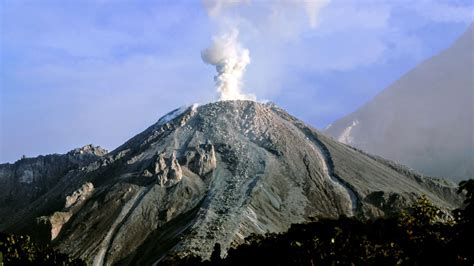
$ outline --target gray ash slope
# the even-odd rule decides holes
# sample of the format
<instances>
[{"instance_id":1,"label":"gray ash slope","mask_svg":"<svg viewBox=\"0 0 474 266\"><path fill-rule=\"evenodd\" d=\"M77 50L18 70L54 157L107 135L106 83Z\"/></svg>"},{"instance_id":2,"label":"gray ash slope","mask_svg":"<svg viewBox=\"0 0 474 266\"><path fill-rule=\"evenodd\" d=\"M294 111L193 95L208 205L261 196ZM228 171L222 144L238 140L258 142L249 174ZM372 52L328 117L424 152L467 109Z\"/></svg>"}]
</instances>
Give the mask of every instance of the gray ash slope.
<instances>
[{"instance_id":1,"label":"gray ash slope","mask_svg":"<svg viewBox=\"0 0 474 266\"><path fill-rule=\"evenodd\" d=\"M452 184L439 180L421 176L389 161L366 154L323 135L274 105L245 101L225 101L174 111L112 152L102 157L85 168L69 172L54 188L4 224L9 231L23 232L31 228L41 232L64 252L84 259L96 265L120 263L129 264L150 264L158 261L169 253L192 254L209 257L216 242L225 250L240 243L252 233L285 232L292 223L302 223L315 218L337 218L340 214L365 219L387 215L408 205L421 194L425 194L438 206L449 209L457 207L461 201Z\"/></svg>"},{"instance_id":2,"label":"gray ash slope","mask_svg":"<svg viewBox=\"0 0 474 266\"><path fill-rule=\"evenodd\" d=\"M439 54L430 58L417 66L379 94L372 100L354 112L334 122L323 132L341 141L370 153L402 163L427 175L444 177L448 177L456 181L464 179L474 178L474 24L471 24L464 34L450 47Z\"/></svg>"}]
</instances>

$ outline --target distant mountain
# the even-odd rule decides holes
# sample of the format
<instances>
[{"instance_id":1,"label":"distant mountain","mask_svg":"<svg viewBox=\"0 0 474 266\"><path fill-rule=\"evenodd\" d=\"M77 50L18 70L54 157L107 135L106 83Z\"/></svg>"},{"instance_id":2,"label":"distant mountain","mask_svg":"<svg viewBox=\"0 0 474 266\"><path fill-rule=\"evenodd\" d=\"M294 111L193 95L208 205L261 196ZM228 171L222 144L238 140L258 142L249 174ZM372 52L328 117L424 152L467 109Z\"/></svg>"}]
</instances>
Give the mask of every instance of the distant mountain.
<instances>
[{"instance_id":1,"label":"distant mountain","mask_svg":"<svg viewBox=\"0 0 474 266\"><path fill-rule=\"evenodd\" d=\"M0 227L2 231L30 233L46 241L50 241L63 252L82 258L95 265L108 265L118 263L148 265L159 261L170 253L181 255L193 254L206 258L210 256L216 243L220 243L223 251L240 244L252 233L284 232L293 224L323 218L337 218L342 215L365 219L389 215L409 205L420 195L427 195L434 204L445 209L457 208L462 201L453 184L446 181L423 177L389 161L369 155L326 137L273 104L263 104L250 101L225 101L175 110L115 150L91 162L87 167L77 168L65 174L44 194L27 206L10 210ZM9 208L3 202L1 208Z\"/></svg>"},{"instance_id":2,"label":"distant mountain","mask_svg":"<svg viewBox=\"0 0 474 266\"><path fill-rule=\"evenodd\" d=\"M351 114L333 123L323 132L342 142L361 149L369 153L376 154L408 166L427 175L451 178L456 181L463 179L474 178L474 26L472 23L467 31L450 47L438 55L427 60L406 74L358 110Z\"/></svg>"}]
</instances>

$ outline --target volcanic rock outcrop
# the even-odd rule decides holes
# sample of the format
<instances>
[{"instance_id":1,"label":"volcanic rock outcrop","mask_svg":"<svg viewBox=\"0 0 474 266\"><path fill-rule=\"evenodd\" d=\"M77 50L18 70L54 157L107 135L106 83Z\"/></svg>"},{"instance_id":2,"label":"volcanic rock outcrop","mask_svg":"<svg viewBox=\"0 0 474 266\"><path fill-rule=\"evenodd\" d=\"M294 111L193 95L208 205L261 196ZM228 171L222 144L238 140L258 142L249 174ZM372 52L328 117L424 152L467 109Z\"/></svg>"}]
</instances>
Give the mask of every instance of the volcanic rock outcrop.
<instances>
[{"instance_id":1,"label":"volcanic rock outcrop","mask_svg":"<svg viewBox=\"0 0 474 266\"><path fill-rule=\"evenodd\" d=\"M25 208L52 189L68 172L77 170L88 165L107 153L105 149L91 145L86 145L84 147L72 150L66 154L57 154L35 157L37 158L23 158L12 164L0 164L0 186L3 190L0 194L0 230L3 226L4 222L16 213L17 211Z\"/></svg>"},{"instance_id":2,"label":"volcanic rock outcrop","mask_svg":"<svg viewBox=\"0 0 474 266\"><path fill-rule=\"evenodd\" d=\"M378 157L372 156L326 137L276 106L249 101L224 101L175 110L121 146L80 170L70 172L45 194L5 222L6 231L23 232L38 225L38 217L46 217L57 224L47 237L62 251L96 265L125 264L154 264L172 252L181 255L196 254L205 258L210 256L216 243L221 243L223 256L229 248L241 244L249 234L286 231L290 225L320 218L336 218L342 215L366 219L389 215L392 211L405 207L422 194L427 195L435 205L445 209L457 208L462 200L455 192L455 186L441 180L423 177L403 167ZM72 214L57 220L51 218L56 212ZM77 190L90 191L82 198ZM80 204L74 203L72 199L81 199ZM84 184L91 184L90 189L84 189Z\"/></svg>"}]
</instances>

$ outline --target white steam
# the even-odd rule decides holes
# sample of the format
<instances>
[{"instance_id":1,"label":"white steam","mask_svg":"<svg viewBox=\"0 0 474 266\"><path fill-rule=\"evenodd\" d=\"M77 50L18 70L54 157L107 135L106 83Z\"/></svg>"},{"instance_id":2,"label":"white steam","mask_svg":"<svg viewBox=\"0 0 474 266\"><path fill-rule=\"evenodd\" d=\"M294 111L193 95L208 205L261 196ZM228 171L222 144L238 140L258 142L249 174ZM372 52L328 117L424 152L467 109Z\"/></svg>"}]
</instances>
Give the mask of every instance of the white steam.
<instances>
[{"instance_id":1,"label":"white steam","mask_svg":"<svg viewBox=\"0 0 474 266\"><path fill-rule=\"evenodd\" d=\"M309 0L307 1L301 1L303 2L301 3L305 5L305 10L307 14L309 19L309 23L311 28L315 28L317 26L318 22L318 15L320 10L324 7L329 4L330 0Z\"/></svg>"},{"instance_id":2,"label":"white steam","mask_svg":"<svg viewBox=\"0 0 474 266\"><path fill-rule=\"evenodd\" d=\"M247 66L250 62L249 50L242 47L238 40L239 28L247 37L251 36L259 42L270 48L272 44L271 35L277 36L274 40L278 40L278 36L291 36L297 38L301 29L299 12L305 11L311 28L317 28L320 10L332 0L290 0L268 1L240 0L201 0L210 17L216 24L221 32L226 32L226 34L214 36L212 45L200 53L203 61L216 67L217 74L214 78L216 84L216 88L220 95L220 100L256 100L255 96L242 93L242 80ZM271 19L275 16L277 20Z\"/></svg>"},{"instance_id":3,"label":"white steam","mask_svg":"<svg viewBox=\"0 0 474 266\"><path fill-rule=\"evenodd\" d=\"M202 51L201 54L203 61L216 67L217 74L214 78L217 90L220 94L220 100L255 100L255 96L242 93L242 80L246 67L250 62L249 49L243 49L238 41L238 31L234 29L228 34L214 37L212 46Z\"/></svg>"}]
</instances>

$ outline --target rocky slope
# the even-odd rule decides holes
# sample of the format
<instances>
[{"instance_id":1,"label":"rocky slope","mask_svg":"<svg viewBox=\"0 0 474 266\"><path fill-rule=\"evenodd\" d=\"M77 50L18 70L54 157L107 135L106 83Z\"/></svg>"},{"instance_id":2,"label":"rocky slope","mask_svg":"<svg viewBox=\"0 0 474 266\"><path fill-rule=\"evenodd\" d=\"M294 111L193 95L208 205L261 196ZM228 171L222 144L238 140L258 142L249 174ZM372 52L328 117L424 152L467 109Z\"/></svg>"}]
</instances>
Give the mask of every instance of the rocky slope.
<instances>
[{"instance_id":1,"label":"rocky slope","mask_svg":"<svg viewBox=\"0 0 474 266\"><path fill-rule=\"evenodd\" d=\"M386 215L409 204L421 194L425 194L438 206L449 209L457 207L461 200L450 183L423 177L391 162L364 153L326 137L276 106L248 101L225 101L200 106L178 109L165 116L156 123L115 150L80 170L71 171L44 195L6 222L7 231L24 232L34 227L37 236L51 241L64 252L82 258L95 265L126 264L150 264L158 262L167 254L174 253L183 255L191 253L206 257L210 256L216 242L221 244L223 255L229 247L242 243L244 238L253 233L279 232L286 231L290 225L320 218L337 218L340 214L365 219Z\"/></svg>"},{"instance_id":2,"label":"rocky slope","mask_svg":"<svg viewBox=\"0 0 474 266\"><path fill-rule=\"evenodd\" d=\"M371 101L353 113L332 123L324 132L340 141L366 151L401 163L411 167L427 175L447 177L457 181L474 177L474 28L472 23L467 31L450 47L438 55L427 60L405 75L392 85L383 91Z\"/></svg>"},{"instance_id":3,"label":"rocky slope","mask_svg":"<svg viewBox=\"0 0 474 266\"><path fill-rule=\"evenodd\" d=\"M63 176L71 170L86 166L108 152L100 147L95 147L91 145L87 145L71 151L66 154L57 154L35 157L37 158L23 158L12 164L0 164L0 186L2 189L0 196L0 230L3 226L4 221L18 210L26 207L55 186Z\"/></svg>"}]
</instances>

